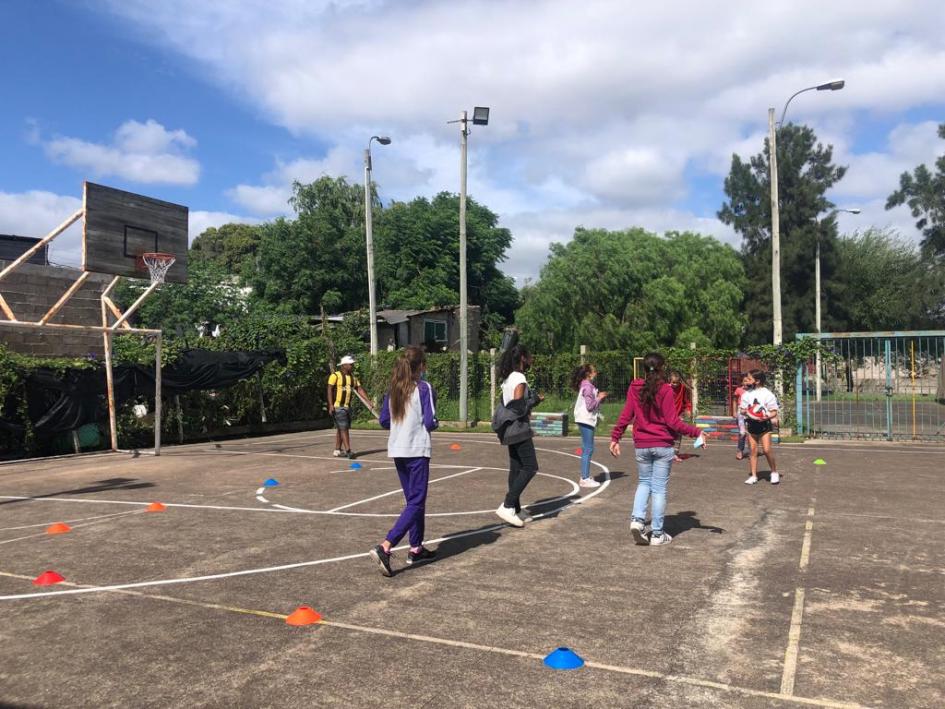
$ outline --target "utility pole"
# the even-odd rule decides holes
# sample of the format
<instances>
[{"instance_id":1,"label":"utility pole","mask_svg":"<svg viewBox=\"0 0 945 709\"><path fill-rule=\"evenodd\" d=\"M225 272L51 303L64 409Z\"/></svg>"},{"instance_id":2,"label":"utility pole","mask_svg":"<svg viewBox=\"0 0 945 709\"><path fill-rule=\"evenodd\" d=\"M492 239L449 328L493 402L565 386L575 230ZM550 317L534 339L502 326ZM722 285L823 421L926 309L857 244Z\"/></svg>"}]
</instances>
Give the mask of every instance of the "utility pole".
<instances>
[{"instance_id":1,"label":"utility pole","mask_svg":"<svg viewBox=\"0 0 945 709\"><path fill-rule=\"evenodd\" d=\"M466 111L462 111L460 119L461 137L460 196L459 214L460 288L460 391L459 414L461 425L465 427L468 422L468 325L467 280L467 242L466 219L467 165L468 120Z\"/></svg>"}]
</instances>

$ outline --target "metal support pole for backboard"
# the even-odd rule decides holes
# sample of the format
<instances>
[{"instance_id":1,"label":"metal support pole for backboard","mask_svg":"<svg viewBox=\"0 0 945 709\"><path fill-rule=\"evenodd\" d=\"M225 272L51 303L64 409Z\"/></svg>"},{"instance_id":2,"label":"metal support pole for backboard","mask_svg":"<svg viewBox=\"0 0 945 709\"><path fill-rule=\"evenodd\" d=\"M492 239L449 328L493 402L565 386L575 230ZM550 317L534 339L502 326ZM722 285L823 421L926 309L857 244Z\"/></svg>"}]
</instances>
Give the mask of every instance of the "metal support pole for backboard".
<instances>
[{"instance_id":1,"label":"metal support pole for backboard","mask_svg":"<svg viewBox=\"0 0 945 709\"><path fill-rule=\"evenodd\" d=\"M105 301L120 279L120 276L115 276L103 292L101 298L101 307L102 325L104 329L103 336L106 370L106 387L109 421L110 442L112 451L118 451L117 428L116 411L114 393L114 384L112 364L112 334L109 328Z\"/></svg>"},{"instance_id":2,"label":"metal support pole for backboard","mask_svg":"<svg viewBox=\"0 0 945 709\"><path fill-rule=\"evenodd\" d=\"M496 349L491 347L489 352L490 358L490 422L495 415L496 395L497 384L496 377Z\"/></svg>"}]
</instances>

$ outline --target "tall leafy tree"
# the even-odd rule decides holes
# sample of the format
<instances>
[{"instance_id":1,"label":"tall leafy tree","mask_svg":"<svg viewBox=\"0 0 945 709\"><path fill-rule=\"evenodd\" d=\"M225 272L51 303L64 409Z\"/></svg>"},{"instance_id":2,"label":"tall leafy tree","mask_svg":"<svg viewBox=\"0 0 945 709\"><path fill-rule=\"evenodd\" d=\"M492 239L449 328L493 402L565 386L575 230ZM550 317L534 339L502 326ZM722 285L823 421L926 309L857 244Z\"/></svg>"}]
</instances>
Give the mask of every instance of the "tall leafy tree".
<instances>
[{"instance_id":1,"label":"tall leafy tree","mask_svg":"<svg viewBox=\"0 0 945 709\"><path fill-rule=\"evenodd\" d=\"M780 128L777 138L778 152L782 313L784 338L789 341L797 331L813 331L815 322L814 263L817 237L821 239L823 282L830 283L836 266L836 222L830 210L835 206L826 197L826 192L844 176L847 167L833 165L832 146L823 147L810 127L788 124ZM728 199L718 213L719 220L732 226L743 238L742 250L748 279L745 308L749 321L746 339L750 344L769 342L772 336L770 171L769 166L770 147L766 139L763 152L745 161L733 154L731 170L723 185Z\"/></svg>"},{"instance_id":2,"label":"tall leafy tree","mask_svg":"<svg viewBox=\"0 0 945 709\"><path fill-rule=\"evenodd\" d=\"M363 189L357 185L351 185L343 178L333 178L325 176L309 184L293 183L294 193L290 203L297 212L295 221L281 218L259 227L260 238L255 269L249 278L256 296L280 312L300 314L317 314L323 305L329 311L359 309L367 303L367 295L363 219Z\"/></svg>"},{"instance_id":3,"label":"tall leafy tree","mask_svg":"<svg viewBox=\"0 0 945 709\"><path fill-rule=\"evenodd\" d=\"M543 266L539 281L523 291L523 304L515 316L525 342L537 351L576 351L582 343L596 350L627 349L640 352L662 346L687 345L691 342L729 346L739 341L746 323L740 309L745 281L744 268L737 252L712 238L690 233L668 233L664 238L637 228L621 231L578 229L568 244L553 244L548 262Z\"/></svg>"},{"instance_id":4,"label":"tall leafy tree","mask_svg":"<svg viewBox=\"0 0 945 709\"><path fill-rule=\"evenodd\" d=\"M379 302L397 308L425 308L459 303L459 197L443 191L432 199L417 198L409 202L395 202L383 210L376 222L375 236ZM498 215L472 199L467 199L467 255L469 303L481 306L484 320L494 325L509 321L518 303L518 294L511 279L498 269L512 241L510 230L498 226Z\"/></svg>"},{"instance_id":5,"label":"tall leafy tree","mask_svg":"<svg viewBox=\"0 0 945 709\"><path fill-rule=\"evenodd\" d=\"M923 232L922 247L927 254L940 256L945 255L945 153L936 160L934 173L925 165L919 165L911 174L906 172L901 175L899 189L893 192L887 200L886 209L888 210L906 203L916 219L916 228ZM938 136L945 140L945 123L938 125Z\"/></svg>"},{"instance_id":6,"label":"tall leafy tree","mask_svg":"<svg viewBox=\"0 0 945 709\"><path fill-rule=\"evenodd\" d=\"M245 265L253 266L260 239L260 229L253 225L238 223L230 223L217 227L210 227L195 238L190 247L189 255L191 260L202 260L211 261L219 265L228 273L238 275L242 273Z\"/></svg>"},{"instance_id":7,"label":"tall leafy tree","mask_svg":"<svg viewBox=\"0 0 945 709\"><path fill-rule=\"evenodd\" d=\"M843 237L838 242L838 266L833 279L836 285L833 297L825 300L824 307L826 330L867 331L936 328L945 326L945 263L923 257L914 244L891 232L874 229Z\"/></svg>"}]
</instances>

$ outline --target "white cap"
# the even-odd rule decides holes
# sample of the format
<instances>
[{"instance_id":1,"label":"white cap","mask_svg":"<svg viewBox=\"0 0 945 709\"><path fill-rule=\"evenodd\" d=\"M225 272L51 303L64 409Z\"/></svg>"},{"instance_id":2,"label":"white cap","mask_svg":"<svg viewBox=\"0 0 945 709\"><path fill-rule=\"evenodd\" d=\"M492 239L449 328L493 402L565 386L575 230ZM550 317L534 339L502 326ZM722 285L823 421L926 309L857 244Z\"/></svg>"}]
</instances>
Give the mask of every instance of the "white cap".
<instances>
[{"instance_id":1,"label":"white cap","mask_svg":"<svg viewBox=\"0 0 945 709\"><path fill-rule=\"evenodd\" d=\"M340 361L339 366L348 364L355 365L355 359L350 355L344 355Z\"/></svg>"}]
</instances>

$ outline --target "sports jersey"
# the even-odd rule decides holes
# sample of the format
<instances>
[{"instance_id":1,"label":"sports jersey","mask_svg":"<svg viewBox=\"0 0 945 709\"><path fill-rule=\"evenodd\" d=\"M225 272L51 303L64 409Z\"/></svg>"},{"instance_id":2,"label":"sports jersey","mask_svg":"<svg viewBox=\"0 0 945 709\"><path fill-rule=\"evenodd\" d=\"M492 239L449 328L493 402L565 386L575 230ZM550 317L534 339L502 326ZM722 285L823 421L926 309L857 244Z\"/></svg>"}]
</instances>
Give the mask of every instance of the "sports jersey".
<instances>
[{"instance_id":1,"label":"sports jersey","mask_svg":"<svg viewBox=\"0 0 945 709\"><path fill-rule=\"evenodd\" d=\"M334 393L334 406L346 408L350 406L353 389L359 388L361 385L358 379L352 374L344 374L341 370L331 374L328 380L328 386L335 386Z\"/></svg>"}]
</instances>

